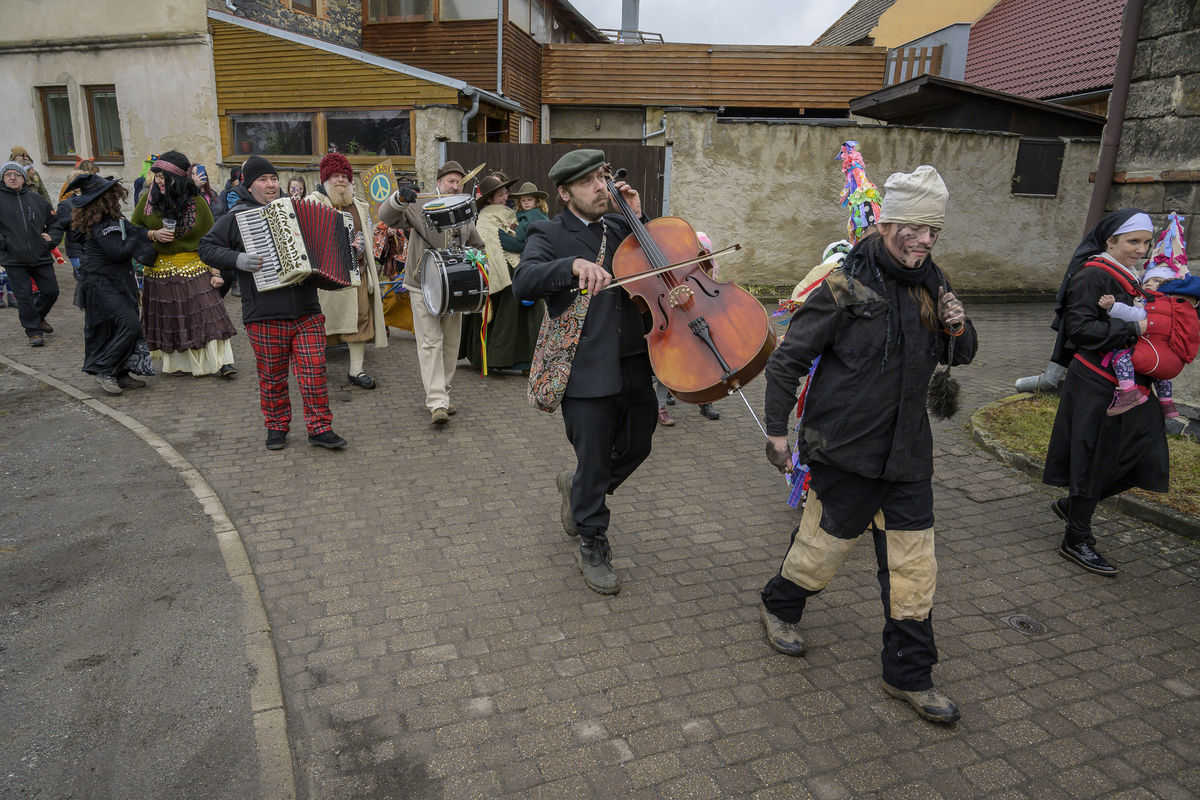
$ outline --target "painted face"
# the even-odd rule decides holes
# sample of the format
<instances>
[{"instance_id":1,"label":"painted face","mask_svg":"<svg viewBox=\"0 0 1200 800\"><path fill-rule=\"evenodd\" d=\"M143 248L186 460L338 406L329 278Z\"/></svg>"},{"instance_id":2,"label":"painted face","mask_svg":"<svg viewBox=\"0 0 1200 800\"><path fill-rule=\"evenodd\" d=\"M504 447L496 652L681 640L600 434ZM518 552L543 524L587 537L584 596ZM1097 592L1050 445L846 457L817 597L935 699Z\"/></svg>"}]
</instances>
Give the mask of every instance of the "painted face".
<instances>
[{"instance_id":1,"label":"painted face","mask_svg":"<svg viewBox=\"0 0 1200 800\"><path fill-rule=\"evenodd\" d=\"M520 210L530 210L537 207L537 198L531 195L525 195L519 197L517 201Z\"/></svg>"},{"instance_id":2,"label":"painted face","mask_svg":"<svg viewBox=\"0 0 1200 800\"><path fill-rule=\"evenodd\" d=\"M1153 236L1151 231L1132 231L1108 239L1106 245L1106 252L1125 267L1134 268L1144 259L1149 251Z\"/></svg>"},{"instance_id":3,"label":"painted face","mask_svg":"<svg viewBox=\"0 0 1200 800\"><path fill-rule=\"evenodd\" d=\"M560 197L577 216L594 221L611 211L611 201L607 190L604 169L603 167L598 167L587 175L559 188Z\"/></svg>"},{"instance_id":4,"label":"painted face","mask_svg":"<svg viewBox=\"0 0 1200 800\"><path fill-rule=\"evenodd\" d=\"M509 192L507 188L502 188L492 193L487 204L506 205L509 196Z\"/></svg>"},{"instance_id":5,"label":"painted face","mask_svg":"<svg viewBox=\"0 0 1200 800\"><path fill-rule=\"evenodd\" d=\"M458 193L461 180L463 176L458 173L452 172L444 175L437 180L438 189L440 194L454 194Z\"/></svg>"},{"instance_id":6,"label":"painted face","mask_svg":"<svg viewBox=\"0 0 1200 800\"><path fill-rule=\"evenodd\" d=\"M884 240L885 246L891 256L906 269L914 269L920 266L929 255L940 234L940 228L925 225L919 226L897 223L883 223L878 226Z\"/></svg>"},{"instance_id":7,"label":"painted face","mask_svg":"<svg viewBox=\"0 0 1200 800\"><path fill-rule=\"evenodd\" d=\"M247 188L255 201L261 204L265 205L279 198L280 190L280 185L277 175L268 173L260 176Z\"/></svg>"},{"instance_id":8,"label":"painted face","mask_svg":"<svg viewBox=\"0 0 1200 800\"><path fill-rule=\"evenodd\" d=\"M303 197L304 189L305 187L299 182L294 180L289 182L288 189L289 196L293 198L299 199Z\"/></svg>"},{"instance_id":9,"label":"painted face","mask_svg":"<svg viewBox=\"0 0 1200 800\"><path fill-rule=\"evenodd\" d=\"M3 181L5 186L13 190L19 190L24 184L25 180L17 171L10 169L3 174Z\"/></svg>"}]
</instances>

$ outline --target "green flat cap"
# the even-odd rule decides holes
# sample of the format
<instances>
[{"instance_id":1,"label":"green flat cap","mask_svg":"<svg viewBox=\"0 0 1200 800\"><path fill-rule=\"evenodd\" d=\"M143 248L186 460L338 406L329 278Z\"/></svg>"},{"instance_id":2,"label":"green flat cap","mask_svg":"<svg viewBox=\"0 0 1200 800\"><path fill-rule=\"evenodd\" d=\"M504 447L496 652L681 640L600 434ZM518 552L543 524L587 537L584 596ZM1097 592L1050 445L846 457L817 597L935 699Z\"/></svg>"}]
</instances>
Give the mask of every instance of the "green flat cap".
<instances>
[{"instance_id":1,"label":"green flat cap","mask_svg":"<svg viewBox=\"0 0 1200 800\"><path fill-rule=\"evenodd\" d=\"M605 163L605 152L595 149L580 149L568 153L559 159L549 171L549 178L556 187L564 185L584 176Z\"/></svg>"}]
</instances>

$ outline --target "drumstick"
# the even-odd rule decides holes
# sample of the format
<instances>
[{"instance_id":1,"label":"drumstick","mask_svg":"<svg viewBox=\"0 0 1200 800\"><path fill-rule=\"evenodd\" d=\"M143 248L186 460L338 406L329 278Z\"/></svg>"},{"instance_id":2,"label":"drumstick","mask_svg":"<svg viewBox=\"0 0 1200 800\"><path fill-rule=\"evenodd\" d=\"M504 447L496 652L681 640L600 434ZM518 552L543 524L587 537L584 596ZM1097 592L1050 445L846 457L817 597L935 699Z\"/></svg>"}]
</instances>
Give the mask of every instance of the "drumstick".
<instances>
[{"instance_id":1,"label":"drumstick","mask_svg":"<svg viewBox=\"0 0 1200 800\"><path fill-rule=\"evenodd\" d=\"M486 161L473 169L465 176L460 181L460 188L477 175L486 165ZM421 193L417 195L417 199L426 198L436 198L446 196L439 192L432 193Z\"/></svg>"}]
</instances>

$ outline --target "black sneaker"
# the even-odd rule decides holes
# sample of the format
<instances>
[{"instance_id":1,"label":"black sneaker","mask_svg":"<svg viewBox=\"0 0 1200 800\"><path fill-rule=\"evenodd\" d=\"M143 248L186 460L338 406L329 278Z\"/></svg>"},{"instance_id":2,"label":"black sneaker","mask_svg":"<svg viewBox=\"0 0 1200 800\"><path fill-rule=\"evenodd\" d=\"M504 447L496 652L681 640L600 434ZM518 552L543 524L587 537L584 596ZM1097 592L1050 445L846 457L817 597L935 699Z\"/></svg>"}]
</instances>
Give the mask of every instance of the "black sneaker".
<instances>
[{"instance_id":1,"label":"black sneaker","mask_svg":"<svg viewBox=\"0 0 1200 800\"><path fill-rule=\"evenodd\" d=\"M361 388L366 389L374 389L377 385L372 376L364 372L361 372L356 375L348 375L348 382Z\"/></svg>"},{"instance_id":2,"label":"black sneaker","mask_svg":"<svg viewBox=\"0 0 1200 800\"><path fill-rule=\"evenodd\" d=\"M124 374L117 377L118 386L123 389L136 389L143 388L147 385L145 381L140 380L128 374Z\"/></svg>"},{"instance_id":3,"label":"black sneaker","mask_svg":"<svg viewBox=\"0 0 1200 800\"><path fill-rule=\"evenodd\" d=\"M1117 568L1109 562L1087 541L1076 544L1070 544L1065 538L1060 548L1060 555L1066 559L1074 562L1089 572L1113 578L1117 573Z\"/></svg>"},{"instance_id":4,"label":"black sneaker","mask_svg":"<svg viewBox=\"0 0 1200 800\"><path fill-rule=\"evenodd\" d=\"M620 582L611 564L611 551L606 538L600 537L588 542L582 542L576 553L577 564L589 588L601 594L610 595L617 594L620 590Z\"/></svg>"},{"instance_id":5,"label":"black sneaker","mask_svg":"<svg viewBox=\"0 0 1200 800\"><path fill-rule=\"evenodd\" d=\"M45 343L44 334L38 333L28 337L30 347L42 347Z\"/></svg>"},{"instance_id":6,"label":"black sneaker","mask_svg":"<svg viewBox=\"0 0 1200 800\"><path fill-rule=\"evenodd\" d=\"M715 409L711 403L704 403L699 405L699 412L705 417L710 420L717 420L720 418L720 414Z\"/></svg>"},{"instance_id":7,"label":"black sneaker","mask_svg":"<svg viewBox=\"0 0 1200 800\"><path fill-rule=\"evenodd\" d=\"M286 445L287 431L275 430L268 430L266 441L266 449L271 450L282 450Z\"/></svg>"},{"instance_id":8,"label":"black sneaker","mask_svg":"<svg viewBox=\"0 0 1200 800\"><path fill-rule=\"evenodd\" d=\"M218 373L220 377L228 379L237 374L238 370L233 364L225 364L220 367Z\"/></svg>"},{"instance_id":9,"label":"black sneaker","mask_svg":"<svg viewBox=\"0 0 1200 800\"><path fill-rule=\"evenodd\" d=\"M346 440L330 430L317 435L309 435L308 440L311 445L322 447L328 449L339 449L344 448L347 444Z\"/></svg>"},{"instance_id":10,"label":"black sneaker","mask_svg":"<svg viewBox=\"0 0 1200 800\"><path fill-rule=\"evenodd\" d=\"M1052 504L1052 508L1054 512L1059 518L1065 522L1069 522L1069 514L1070 502L1069 497L1065 497L1055 500Z\"/></svg>"}]
</instances>

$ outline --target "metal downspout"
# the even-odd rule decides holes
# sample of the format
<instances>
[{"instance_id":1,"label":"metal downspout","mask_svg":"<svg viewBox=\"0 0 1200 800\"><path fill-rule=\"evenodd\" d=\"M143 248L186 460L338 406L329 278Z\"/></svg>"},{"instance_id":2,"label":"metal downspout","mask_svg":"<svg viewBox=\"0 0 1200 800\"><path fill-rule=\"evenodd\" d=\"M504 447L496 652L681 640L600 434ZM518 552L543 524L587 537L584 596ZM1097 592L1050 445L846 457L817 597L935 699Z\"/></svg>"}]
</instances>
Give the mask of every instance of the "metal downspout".
<instances>
[{"instance_id":1,"label":"metal downspout","mask_svg":"<svg viewBox=\"0 0 1200 800\"><path fill-rule=\"evenodd\" d=\"M1095 182L1084 228L1085 235L1094 228L1104 214L1115 168L1125 115L1133 64L1136 51L1144 0L1128 0L1125 9L1120 46L1104 132L1100 150Z\"/></svg>"},{"instance_id":2,"label":"metal downspout","mask_svg":"<svg viewBox=\"0 0 1200 800\"><path fill-rule=\"evenodd\" d=\"M503 44L504 0L497 0L497 49L496 72L496 94L503 95L502 77L503 69Z\"/></svg>"},{"instance_id":3,"label":"metal downspout","mask_svg":"<svg viewBox=\"0 0 1200 800\"><path fill-rule=\"evenodd\" d=\"M480 100L478 92L471 88L469 91L472 98L472 104L470 109L463 117L461 125L461 142L467 142L468 138L469 123L478 114Z\"/></svg>"}]
</instances>

